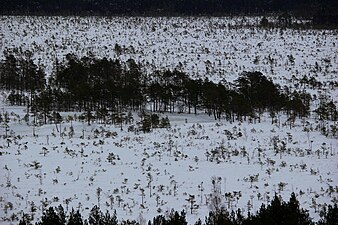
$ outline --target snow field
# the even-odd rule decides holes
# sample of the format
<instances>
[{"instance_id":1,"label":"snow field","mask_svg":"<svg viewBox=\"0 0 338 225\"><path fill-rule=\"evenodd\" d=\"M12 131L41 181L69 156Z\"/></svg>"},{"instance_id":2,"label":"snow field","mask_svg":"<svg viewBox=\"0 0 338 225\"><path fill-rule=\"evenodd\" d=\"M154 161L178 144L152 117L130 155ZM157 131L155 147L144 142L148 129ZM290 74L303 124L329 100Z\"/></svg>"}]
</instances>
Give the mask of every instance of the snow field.
<instances>
[{"instance_id":1,"label":"snow field","mask_svg":"<svg viewBox=\"0 0 338 225\"><path fill-rule=\"evenodd\" d=\"M189 212L187 218L190 223L194 223L198 218L204 218L211 208L211 195L215 187L212 183L212 179L216 179L216 187L222 197L222 205L229 210L240 208L245 214L249 211L256 212L262 203L267 204L276 192L287 201L291 192L295 192L302 207L306 208L315 219L320 218L317 212L323 205L337 202L338 165L337 140L327 138L316 132L304 132L301 124L291 129L287 126L271 125L269 119L259 124L218 122L204 115L168 114L173 127L169 129L156 129L150 134L127 132L128 125L124 125L122 132L119 127L97 124L89 125L78 122L64 122L61 126L63 133L61 138L54 125L46 125L35 128L35 136L33 136L33 127L23 123L11 122L9 126L13 136L9 138L9 143L3 138L1 162L1 217L4 224L12 224L4 219L14 214L20 216L22 212L29 213L33 204L38 211L31 214L39 216L46 207L62 204L69 211L72 207L80 210L85 219L93 205L99 204L102 210L116 209L120 219L138 219L139 215L148 220L160 213L164 214L172 208ZM196 207L191 215L188 200L189 195L195 195ZM278 150L285 144L284 152L276 154L273 143L274 136ZM75 134L72 138L67 135L72 123ZM114 154L110 163L107 158L110 152ZM222 149L212 157L214 149ZM5 210L9 203L13 205ZM210 153L207 160L206 152ZM20 107L15 110L20 113ZM225 197L225 193L232 194Z\"/></svg>"},{"instance_id":2,"label":"snow field","mask_svg":"<svg viewBox=\"0 0 338 225\"><path fill-rule=\"evenodd\" d=\"M99 204L102 210L116 209L119 219L139 219L140 215L148 220L171 209L186 210L188 222L193 223L199 218L204 219L210 209L211 195L216 188L222 197L222 204L229 210L240 208L244 213L256 211L262 203L268 203L276 193L287 200L294 191L303 208L307 209L315 220L319 219L318 211L323 205L337 203L338 191L338 140L320 134L316 129L319 124L313 115L305 120L297 119L294 127L289 127L286 123L287 118L280 113L280 123L271 125L271 120L265 113L261 123L215 121L206 115L168 114L172 125L171 129L156 129L148 134L128 132L128 125L123 125L123 131L118 127L94 123L90 126L76 121L65 121L60 125L64 133L61 138L54 124L35 127L22 121L25 108L5 105L1 96L1 111L10 113L9 137L0 140L0 224L16 224L23 212L34 215L35 222L46 207L62 204L69 211L72 207L81 211L85 219L93 205ZM337 43L338 37L336 30L319 30L263 29L250 26L259 22L260 18L189 18L61 17L14 17L0 16L0 58L4 59L4 50L11 52L13 48L32 51L35 62L45 68L48 77L52 72L55 59L64 60L66 53L74 53L80 57L90 54L99 57L119 58L124 61L131 58L143 64L147 73L160 69L179 69L185 71L193 78L208 78L215 82L223 81L232 82L243 71L260 71L282 86L287 86L294 90L304 90L316 96L326 95L337 104L338 88L330 88L329 83L337 81L338 65ZM314 87L298 82L305 75L323 83L322 87ZM189 195L195 195L196 207L191 215L188 200ZM318 98L312 102L312 110L319 106ZM116 52L115 43L123 47L121 52ZM73 137L68 136L71 125L75 132ZM5 129L2 125L0 135L5 136ZM65 119L69 113L62 113Z\"/></svg>"}]
</instances>

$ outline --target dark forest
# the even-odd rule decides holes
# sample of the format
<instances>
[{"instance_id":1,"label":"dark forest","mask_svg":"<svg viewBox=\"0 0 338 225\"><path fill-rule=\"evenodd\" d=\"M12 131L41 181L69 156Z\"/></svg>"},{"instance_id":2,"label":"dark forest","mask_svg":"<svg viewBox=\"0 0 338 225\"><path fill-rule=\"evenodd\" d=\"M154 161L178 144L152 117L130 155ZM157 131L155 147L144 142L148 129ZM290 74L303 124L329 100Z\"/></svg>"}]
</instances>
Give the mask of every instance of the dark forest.
<instances>
[{"instance_id":1,"label":"dark forest","mask_svg":"<svg viewBox=\"0 0 338 225\"><path fill-rule=\"evenodd\" d=\"M0 13L2 14L47 15L132 15L142 15L153 16L158 15L195 16L204 15L208 16L248 14L259 14L289 12L299 16L330 15L336 15L338 11L338 2L333 0L173 0L169 1L155 0L2 0L2 4L0 4Z\"/></svg>"}]
</instances>

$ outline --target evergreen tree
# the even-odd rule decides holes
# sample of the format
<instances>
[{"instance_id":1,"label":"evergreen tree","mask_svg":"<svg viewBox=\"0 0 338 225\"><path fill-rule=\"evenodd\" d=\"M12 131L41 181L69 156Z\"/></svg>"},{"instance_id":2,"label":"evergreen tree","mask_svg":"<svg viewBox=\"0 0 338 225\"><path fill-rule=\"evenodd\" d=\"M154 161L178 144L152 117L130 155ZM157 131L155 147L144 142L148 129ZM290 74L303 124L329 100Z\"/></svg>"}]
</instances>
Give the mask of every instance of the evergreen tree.
<instances>
[{"instance_id":1,"label":"evergreen tree","mask_svg":"<svg viewBox=\"0 0 338 225\"><path fill-rule=\"evenodd\" d=\"M163 215L159 215L153 218L153 221L152 224L150 220L148 223L148 225L162 225L166 224L166 220L164 216Z\"/></svg>"},{"instance_id":2,"label":"evergreen tree","mask_svg":"<svg viewBox=\"0 0 338 225\"><path fill-rule=\"evenodd\" d=\"M141 130L145 133L146 133L150 132L152 127L151 118L149 115L145 114L142 119L141 122Z\"/></svg>"},{"instance_id":3,"label":"evergreen tree","mask_svg":"<svg viewBox=\"0 0 338 225\"><path fill-rule=\"evenodd\" d=\"M157 128L160 124L160 120L158 115L156 114L151 114L151 124L152 128Z\"/></svg>"},{"instance_id":4,"label":"evergreen tree","mask_svg":"<svg viewBox=\"0 0 338 225\"><path fill-rule=\"evenodd\" d=\"M90 212L88 221L90 225L101 225L101 222L103 215L98 206L95 205L91 210Z\"/></svg>"},{"instance_id":5,"label":"evergreen tree","mask_svg":"<svg viewBox=\"0 0 338 225\"><path fill-rule=\"evenodd\" d=\"M63 225L65 224L64 219L62 214L59 214L59 215L54 211L53 207L48 208L43 214L42 219L41 217L41 222L38 222L37 225Z\"/></svg>"},{"instance_id":6,"label":"evergreen tree","mask_svg":"<svg viewBox=\"0 0 338 225\"><path fill-rule=\"evenodd\" d=\"M299 207L299 203L297 199L296 198L295 193L292 193L289 201L285 206L285 212L287 215L285 222L286 224L305 225L312 225L313 223L310 218L308 213L304 210Z\"/></svg>"},{"instance_id":7,"label":"evergreen tree","mask_svg":"<svg viewBox=\"0 0 338 225\"><path fill-rule=\"evenodd\" d=\"M27 214L23 214L22 219L20 219L19 224L20 225L31 225L31 223L28 215Z\"/></svg>"},{"instance_id":8,"label":"evergreen tree","mask_svg":"<svg viewBox=\"0 0 338 225\"><path fill-rule=\"evenodd\" d=\"M187 225L186 216L186 214L184 210L180 213L176 211L172 210L169 215L167 220L165 224L168 225Z\"/></svg>"},{"instance_id":9,"label":"evergreen tree","mask_svg":"<svg viewBox=\"0 0 338 225\"><path fill-rule=\"evenodd\" d=\"M223 208L220 209L216 211L213 211L209 212L209 214L205 221L205 225L231 225L235 224L231 221L229 212L228 212Z\"/></svg>"},{"instance_id":10,"label":"evergreen tree","mask_svg":"<svg viewBox=\"0 0 338 225\"><path fill-rule=\"evenodd\" d=\"M84 224L82 218L81 214L80 213L78 209L75 213L74 209L73 208L69 215L69 219L68 220L67 225L82 225Z\"/></svg>"},{"instance_id":11,"label":"evergreen tree","mask_svg":"<svg viewBox=\"0 0 338 225\"><path fill-rule=\"evenodd\" d=\"M1 61L0 66L0 88L2 88L6 90L12 90L14 89L19 90L20 81L18 65L18 61L14 55L6 52L4 52L5 56L5 59Z\"/></svg>"},{"instance_id":12,"label":"evergreen tree","mask_svg":"<svg viewBox=\"0 0 338 225\"><path fill-rule=\"evenodd\" d=\"M320 212L320 216L321 218L318 222L317 224L320 225L338 225L338 205L336 204L333 205L335 206L329 205L328 207L324 207Z\"/></svg>"},{"instance_id":13,"label":"evergreen tree","mask_svg":"<svg viewBox=\"0 0 338 225\"><path fill-rule=\"evenodd\" d=\"M163 128L170 128L171 127L169 118L166 116L165 118L161 118L160 127Z\"/></svg>"}]
</instances>

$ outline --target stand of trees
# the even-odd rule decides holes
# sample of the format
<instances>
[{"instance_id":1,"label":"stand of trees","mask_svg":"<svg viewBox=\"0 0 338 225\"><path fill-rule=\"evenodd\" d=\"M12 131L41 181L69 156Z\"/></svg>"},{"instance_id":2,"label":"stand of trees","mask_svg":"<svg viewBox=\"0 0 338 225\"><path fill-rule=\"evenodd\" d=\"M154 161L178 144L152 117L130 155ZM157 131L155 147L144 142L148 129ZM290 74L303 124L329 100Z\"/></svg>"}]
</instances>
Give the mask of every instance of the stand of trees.
<instances>
[{"instance_id":1,"label":"stand of trees","mask_svg":"<svg viewBox=\"0 0 338 225\"><path fill-rule=\"evenodd\" d=\"M157 15L209 15L242 14L246 14L291 12L294 14L305 16L312 16L318 13L325 13L325 15L335 15L338 10L338 5L337 1L331 0L244 0L172 0L168 1L156 0L69 0L51 0L47 1L43 0L3 0L0 9L1 14L26 14L61 15L146 15L150 16Z\"/></svg>"},{"instance_id":2,"label":"stand of trees","mask_svg":"<svg viewBox=\"0 0 338 225\"><path fill-rule=\"evenodd\" d=\"M320 212L320 220L316 223L312 221L307 211L301 208L297 199L296 198L294 193L292 193L288 203L286 202L276 195L275 196L271 203L266 206L263 204L259 210L254 214L249 213L247 217L240 210L229 212L224 208L222 207L217 210L210 211L204 222L204 224L200 218L194 225L259 225L263 224L280 225L284 224L301 225L337 225L338 212L338 208L337 204L324 207ZM119 222L115 210L111 213L107 210L104 214L99 207L95 206L91 209L88 219L84 219L79 211L74 211L73 208L67 216L62 206L60 206L55 208L51 207L44 211L41 219L35 224L38 225L94 225L133 225L140 224L140 221L123 220ZM186 215L186 211L178 212L172 209L166 216L160 215L154 217L152 221L148 221L148 225L187 225ZM24 214L18 225L31 225L31 218L29 214Z\"/></svg>"},{"instance_id":3,"label":"stand of trees","mask_svg":"<svg viewBox=\"0 0 338 225\"><path fill-rule=\"evenodd\" d=\"M265 112L269 112L273 120L277 112L285 113L293 120L297 117L302 118L309 115L311 96L305 92L289 92L288 88L283 89L274 83L260 72L243 72L233 84L212 82L207 79L192 80L186 73L176 70L156 71L150 74L144 72L142 66L131 59L125 62L105 58L99 59L92 56L87 56L80 59L71 53L67 55L64 62L55 62L54 71L47 81L44 71L33 63L30 55L27 51L24 56L20 57L13 54L6 54L5 59L0 62L0 88L11 92L7 98L10 104L26 106L31 113L42 114L45 123L54 111L75 111L84 112L89 115L94 111L100 114L102 122L107 120L103 117L111 116L131 110L141 111L149 109L154 112L182 112L195 113L199 110L204 110L208 115L218 119L225 118L230 121L243 120L260 121L260 116ZM316 111L322 119L337 119L337 109L334 104L323 104ZM91 118L88 116L88 124ZM327 106L331 110L326 110Z\"/></svg>"}]
</instances>

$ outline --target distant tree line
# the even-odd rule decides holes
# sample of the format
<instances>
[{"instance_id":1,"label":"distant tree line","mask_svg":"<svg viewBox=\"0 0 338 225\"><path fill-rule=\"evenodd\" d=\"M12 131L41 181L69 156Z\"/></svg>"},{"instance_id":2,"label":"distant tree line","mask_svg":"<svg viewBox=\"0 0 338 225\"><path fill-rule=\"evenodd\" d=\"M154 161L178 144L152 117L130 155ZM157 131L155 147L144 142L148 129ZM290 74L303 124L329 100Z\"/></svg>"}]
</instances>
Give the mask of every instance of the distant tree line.
<instances>
[{"instance_id":1,"label":"distant tree line","mask_svg":"<svg viewBox=\"0 0 338 225\"><path fill-rule=\"evenodd\" d=\"M292 225L338 225L338 208L337 204L324 207L320 212L320 220L316 223L312 221L307 211L301 208L297 199L296 198L294 193L292 193L288 203L286 202L276 195L269 205L265 205L263 204L255 214L249 213L246 217L239 209L230 213L223 207L217 210L210 211L204 222L200 218L194 225L260 225L264 224L277 225L281 225L285 224ZM78 209L76 212L73 208L67 216L66 213L61 205L55 208L51 207L44 211L42 217L35 225L119 225L136 225L141 223L141 221L129 220L123 220L119 222L115 210L111 214L108 210L104 213L95 205L91 210L88 219L84 219ZM186 215L186 211L178 212L172 209L166 216L160 215L154 217L152 221L148 220L148 225L187 225ZM18 225L31 225L31 214L24 214ZM146 221L143 217L143 225Z\"/></svg>"},{"instance_id":2,"label":"distant tree line","mask_svg":"<svg viewBox=\"0 0 338 225\"><path fill-rule=\"evenodd\" d=\"M43 69L34 64L31 52L25 52L17 56L7 53L0 63L0 88L9 91L8 102L14 105L27 106L28 112L41 113L45 119L55 111L72 111L89 112L96 111L103 115L125 112L131 110L141 111L149 109L153 112L179 112L196 113L201 110L217 119L225 118L229 121L242 120L260 121L260 116L266 112L270 112L273 124L277 113L284 113L292 120L310 115L310 103L312 99L311 95L303 91L291 91L286 87L281 88L260 72L242 72L234 83L215 83L207 79L191 79L187 73L176 70L157 71L147 74L143 66L130 59L125 62L105 58L99 59L91 55L79 58L72 54L68 54L63 62L56 61L54 67L52 75L47 79ZM337 109L333 103L328 102L321 105L319 109L315 111L321 119L337 120Z\"/></svg>"},{"instance_id":3,"label":"distant tree line","mask_svg":"<svg viewBox=\"0 0 338 225\"><path fill-rule=\"evenodd\" d=\"M307 21L305 22L299 21L295 21L293 16L289 13L286 12L278 14L277 20L273 22L268 20L266 16L263 16L259 24L260 27L267 28L286 28L297 29L312 28L323 29L321 28L330 29L337 29L338 27L338 13L336 14L326 14L323 12L319 12L313 15L310 19L311 22Z\"/></svg>"},{"instance_id":4,"label":"distant tree line","mask_svg":"<svg viewBox=\"0 0 338 225\"><path fill-rule=\"evenodd\" d=\"M0 4L0 14L49 15L146 15L150 16L163 15L171 15L190 16L207 15L211 16L215 15L244 14L258 14L273 13L290 12L296 15L308 16L312 16L319 13L326 15L336 15L338 10L338 3L334 0L171 0L169 1L155 0L67 0L2 0L2 4Z\"/></svg>"}]
</instances>

